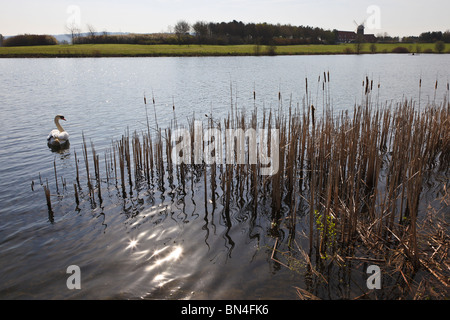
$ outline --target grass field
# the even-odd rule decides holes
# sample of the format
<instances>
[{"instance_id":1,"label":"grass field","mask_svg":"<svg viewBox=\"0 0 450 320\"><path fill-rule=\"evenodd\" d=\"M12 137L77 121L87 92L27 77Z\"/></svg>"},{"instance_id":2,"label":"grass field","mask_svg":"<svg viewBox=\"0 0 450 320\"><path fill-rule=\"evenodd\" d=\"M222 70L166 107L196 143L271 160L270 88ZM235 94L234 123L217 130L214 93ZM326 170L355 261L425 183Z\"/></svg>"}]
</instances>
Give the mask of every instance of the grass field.
<instances>
[{"instance_id":1,"label":"grass field","mask_svg":"<svg viewBox=\"0 0 450 320\"><path fill-rule=\"evenodd\" d=\"M322 45L300 45L269 47L267 46L243 45L230 45L226 46L212 45L144 45L122 44L83 44L81 45L26 46L22 47L0 47L0 57L113 57L128 56L132 57L139 56L201 56L252 55L291 55L314 54L349 54L356 53L356 48L355 44ZM373 49L370 44L363 44L360 53L391 53L394 48L399 47L405 47L411 53L426 52L435 53L434 44L431 43L421 44L395 43L389 44L376 44ZM449 44L443 52L450 53Z\"/></svg>"}]
</instances>

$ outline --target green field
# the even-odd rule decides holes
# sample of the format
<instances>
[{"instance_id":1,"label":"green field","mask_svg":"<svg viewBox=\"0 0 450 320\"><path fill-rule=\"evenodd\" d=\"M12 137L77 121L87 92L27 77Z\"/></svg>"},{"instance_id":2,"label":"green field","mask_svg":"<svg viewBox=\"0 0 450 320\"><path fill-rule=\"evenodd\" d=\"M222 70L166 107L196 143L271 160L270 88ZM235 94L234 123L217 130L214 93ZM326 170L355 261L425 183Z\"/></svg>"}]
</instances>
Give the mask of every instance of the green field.
<instances>
[{"instance_id":1,"label":"green field","mask_svg":"<svg viewBox=\"0 0 450 320\"><path fill-rule=\"evenodd\" d=\"M128 56L132 57L143 56L201 56L252 55L268 55L272 54L281 55L326 54L347 54L356 53L356 48L355 44L322 45L300 45L269 47L267 46L243 45L229 45L225 46L215 45L145 45L123 44L83 44L81 45L26 46L22 47L0 47L0 57L115 57ZM363 44L360 53L391 53L394 48L399 47L405 47L410 53L425 52L435 53L435 46L431 43L416 44L400 43L391 43L387 44L375 44L375 48L371 48L371 44ZM450 53L448 44L443 52Z\"/></svg>"}]
</instances>

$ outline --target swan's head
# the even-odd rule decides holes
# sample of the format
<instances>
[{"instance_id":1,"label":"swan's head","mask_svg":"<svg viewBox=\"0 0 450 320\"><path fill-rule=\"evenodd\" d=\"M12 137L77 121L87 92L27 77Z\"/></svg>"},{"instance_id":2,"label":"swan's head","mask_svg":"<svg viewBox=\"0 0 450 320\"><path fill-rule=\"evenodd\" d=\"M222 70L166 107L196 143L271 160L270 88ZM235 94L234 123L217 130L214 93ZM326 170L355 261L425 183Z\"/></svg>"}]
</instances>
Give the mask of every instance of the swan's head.
<instances>
[{"instance_id":1,"label":"swan's head","mask_svg":"<svg viewBox=\"0 0 450 320\"><path fill-rule=\"evenodd\" d=\"M65 117L62 115L57 115L56 118L59 119L66 121Z\"/></svg>"}]
</instances>

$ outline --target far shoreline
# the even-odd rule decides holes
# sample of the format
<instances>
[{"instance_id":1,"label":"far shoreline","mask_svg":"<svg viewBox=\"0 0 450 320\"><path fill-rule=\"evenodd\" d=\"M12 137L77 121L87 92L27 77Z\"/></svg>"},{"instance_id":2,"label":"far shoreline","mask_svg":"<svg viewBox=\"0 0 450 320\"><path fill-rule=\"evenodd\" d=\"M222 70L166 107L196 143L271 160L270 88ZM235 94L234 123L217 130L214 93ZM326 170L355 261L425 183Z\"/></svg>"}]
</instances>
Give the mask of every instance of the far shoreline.
<instances>
[{"instance_id":1,"label":"far shoreline","mask_svg":"<svg viewBox=\"0 0 450 320\"><path fill-rule=\"evenodd\" d=\"M364 43L360 48L353 43L348 44L322 45L289 45L285 46L227 45L148 45L122 44L90 44L35 46L9 47L0 47L0 58L85 58L108 57L208 57L231 56L275 56L304 55L336 55L381 54L397 53L413 55L422 54L441 54L450 53L449 47L441 53L436 52L433 43Z\"/></svg>"}]
</instances>

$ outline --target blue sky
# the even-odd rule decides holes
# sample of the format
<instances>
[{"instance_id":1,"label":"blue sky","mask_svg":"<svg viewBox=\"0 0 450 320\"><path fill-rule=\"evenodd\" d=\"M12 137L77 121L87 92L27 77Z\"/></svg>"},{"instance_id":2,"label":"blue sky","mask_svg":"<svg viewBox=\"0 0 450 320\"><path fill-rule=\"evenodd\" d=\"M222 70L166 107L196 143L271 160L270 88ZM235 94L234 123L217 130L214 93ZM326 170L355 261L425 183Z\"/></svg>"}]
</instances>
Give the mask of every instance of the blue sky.
<instances>
[{"instance_id":1,"label":"blue sky","mask_svg":"<svg viewBox=\"0 0 450 320\"><path fill-rule=\"evenodd\" d=\"M156 32L167 32L169 26L175 25L177 21L183 19L191 23L198 21L211 21L216 22L236 20L246 22L262 22L312 26L326 29L355 30L354 19L358 22L366 20L366 33L387 33L393 36L417 35L425 31L444 31L450 29L448 14L450 10L450 1L446 0L409 1L403 0L317 0L313 1L297 0L174 0L129 0L125 1L87 0L45 0L39 1L21 0L2 2L0 13L0 34L11 35L26 33L49 34L66 33L66 22L76 20L82 31L87 31L86 25L91 24L97 31L149 33Z\"/></svg>"}]
</instances>

